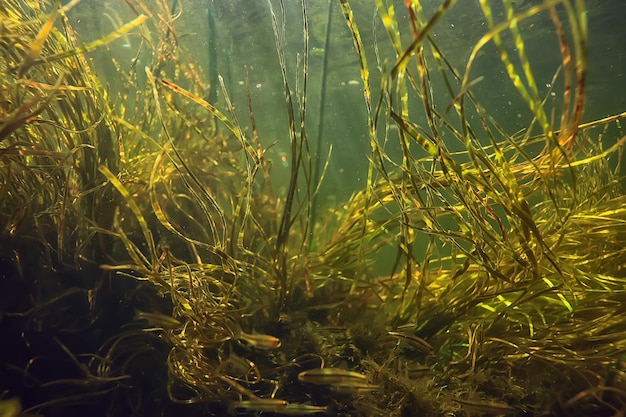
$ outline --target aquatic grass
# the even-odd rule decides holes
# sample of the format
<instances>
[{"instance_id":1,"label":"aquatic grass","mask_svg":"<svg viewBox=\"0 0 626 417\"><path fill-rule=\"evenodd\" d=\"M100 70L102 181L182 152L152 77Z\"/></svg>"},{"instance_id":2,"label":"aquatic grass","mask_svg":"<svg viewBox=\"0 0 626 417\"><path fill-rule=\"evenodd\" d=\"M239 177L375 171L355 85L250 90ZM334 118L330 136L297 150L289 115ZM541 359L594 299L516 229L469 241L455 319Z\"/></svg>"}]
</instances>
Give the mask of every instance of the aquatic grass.
<instances>
[{"instance_id":1,"label":"aquatic grass","mask_svg":"<svg viewBox=\"0 0 626 417\"><path fill-rule=\"evenodd\" d=\"M110 231L119 220L114 218L116 207L123 200L110 192L98 170L99 165L113 178L117 178L119 161L116 146L118 135L106 102L107 96L83 54L126 34L146 20L144 16L93 42L80 46L65 13L78 1L73 1L62 7L40 2L8 2L0 7L2 26L0 31L2 111L0 117L0 174L4 193L0 200L2 232L0 247L3 261L8 254L16 262L15 271L26 292L13 293L10 284L1 291L21 296L18 303L2 305L3 332L15 325L23 330L23 336L13 340L9 331L5 340L8 353L15 346L22 350L18 357L6 358L11 364L10 376L3 380L3 391L8 378L30 380L37 393L24 407L30 412L96 403L103 398L113 398L128 381L132 372L129 362L99 363L93 347L101 334L108 338L108 331L94 333L94 328L102 325L102 316L117 317L101 300L109 296L99 291L104 288L102 271L94 267L116 258L112 237L131 239ZM130 261L134 267L148 262L137 247L129 244L137 257ZM134 355L147 352L145 341L132 347ZM76 334L83 334L85 344L76 344ZM114 282L108 289L113 293L120 286ZM69 364L68 368L59 371L56 364ZM5 311L9 307L18 311Z\"/></svg>"},{"instance_id":2,"label":"aquatic grass","mask_svg":"<svg viewBox=\"0 0 626 417\"><path fill-rule=\"evenodd\" d=\"M399 25L392 7L379 2L379 12L398 58L390 73L382 72L384 89L381 95L392 98L399 93L398 101L385 100L386 111L398 125L403 163L393 163L404 175L385 175L388 169L374 156L370 160L383 175L378 181L389 183L381 200L394 199L403 212L404 223L426 237L420 240L426 247L425 258L417 258L400 243L395 266L405 264L405 275L394 278L402 290L394 295L401 301L395 321L412 323L417 333L430 336L441 353L437 361L444 369L446 358L452 367L461 369L462 378L470 378L491 354L498 358L507 349L516 360L536 359L576 365L587 353L601 362L611 362L621 351L612 347L598 354L552 346L550 335L563 325L562 331L572 335L572 343L581 347L590 341L580 340L566 329L572 314L594 300L592 288L606 290L607 281L581 272L578 257L564 255L577 244L570 241L573 223L584 205L581 200L588 190L578 188L595 182L594 176L613 176L589 154L608 156L622 145L615 145L610 152L584 151L588 144L586 125L581 124L586 75L586 26L582 2L545 2L516 14L510 2L504 2L506 17L503 23L494 23L490 3L482 0L481 6L490 28L474 48L463 74L453 68L433 39L419 31L427 29L429 20L415 11L422 10L418 1L408 7L409 25L415 38L408 47L400 47ZM529 106L535 118L524 136L509 135L477 101L471 91L481 78L469 81L475 54L491 40L495 43L511 80ZM554 25L564 68L556 69L553 84L564 73L564 107L559 126L552 126L544 110L545 99L539 95L518 22L547 10ZM443 113L430 102L429 66L422 49L430 45L436 68L442 75L452 101ZM430 131L409 119L406 94L415 94L424 104L423 110ZM522 70L517 70L499 36L503 31L511 31ZM451 153L440 136L444 130L465 145L465 153ZM450 266L455 273L427 266L441 264L428 256L437 246L440 260L455 260ZM568 43L564 25L553 8L557 3L564 6L573 46ZM589 259L621 256L621 251L607 248L590 254ZM538 140L545 140L544 152L532 158L526 148ZM407 234L396 229L385 229L390 241L407 242ZM425 150L432 157L415 156L407 138ZM350 15L346 14L346 23L356 39L359 30ZM587 240L578 242L582 251L587 247L602 248L604 244ZM479 126L471 125L467 116L471 108L483 123ZM597 228L603 232L619 226L607 218ZM542 127L543 137L530 136L535 121ZM417 78L407 64L411 56L416 56ZM449 258L440 252L444 244L452 245ZM453 110L459 117L459 123L446 120ZM361 45L355 41L357 55L364 56ZM411 261L421 262L422 266L413 271ZM475 409L489 412L487 402ZM367 71L362 83L370 84L370 75ZM604 186L599 186L599 196L609 190ZM411 186L407 187L404 178L412 178ZM618 120L621 116L616 115L605 120ZM368 199L359 196L366 208ZM488 139L489 145L483 144L482 136ZM467 333L466 338L451 335ZM430 19L439 19L438 11Z\"/></svg>"},{"instance_id":3,"label":"aquatic grass","mask_svg":"<svg viewBox=\"0 0 626 417\"><path fill-rule=\"evenodd\" d=\"M604 149L597 131L619 122L624 113L581 124L586 85L586 22L582 0L550 0L520 9L505 0L500 22L492 0L479 3L487 25L462 71L455 68L443 45L433 35L456 2L442 1L429 17L421 1L405 2L405 11L388 2L376 2L387 40L377 38L374 47L364 42L366 30L347 0L340 1L360 69L371 151L366 185L348 200L313 217L314 198L318 190L307 135L310 19L307 2L300 2L299 54L286 53L293 22L286 21L288 4L268 0L266 20L274 37L287 122L284 130L290 146L289 183L284 191L271 185L271 162L256 125L256 106L247 67L243 77L249 120L244 120L222 77L207 86L203 69L181 45L178 25L189 11L163 1L153 5L138 0L126 2L141 24L134 35L128 25L99 40L120 74L120 84L105 92L85 53L93 44L81 46L61 8L27 13L11 3L10 25L0 28L13 76L2 86L3 106L12 106L2 143L2 190L8 194L5 234L36 242L45 269L72 261L78 268L98 264L100 277L84 288L75 286L33 299L31 308L9 318L24 318L27 326L66 326L66 332L90 332L101 323L96 312L125 321L88 353L77 353L62 335L54 344L79 374L43 382L41 389L58 390L59 397L31 407L28 412L51 412L64 405L106 397L113 416L125 401L135 413L144 411L154 395L140 391L142 376L160 372L158 393L187 412L244 413L371 415L478 413L500 414L558 412L555 407L609 412L624 403L623 334L625 214L619 162L625 137ZM512 83L531 113L526 130L511 133L474 93L484 80L475 62L478 52L492 42ZM562 91L562 107L549 116L547 95L541 96L529 56L525 19L544 14L554 25L554 52L562 61L553 74L551 92ZM124 64L106 41L125 35L150 62ZM90 322L84 329L56 309L74 297L88 305ZM102 302L117 284L126 289L114 301ZM29 41L18 43L7 28L27 32ZM16 270L31 267L19 261L29 253L15 249ZM37 375L32 360L23 374ZM344 379L341 384L322 382L324 377ZM367 60L372 51L378 60L375 67ZM380 253L393 254L381 266ZM121 312L107 305L123 305Z\"/></svg>"},{"instance_id":4,"label":"aquatic grass","mask_svg":"<svg viewBox=\"0 0 626 417\"><path fill-rule=\"evenodd\" d=\"M296 79L296 97L292 95L282 44L282 30L275 15L272 20L279 61L282 66L293 158L291 176L284 200L263 198L261 188L272 189L264 156L254 125L253 103L247 86L252 132L251 139L238 121L228 94L220 79L226 112L200 98L197 93L168 80L153 67L147 69L149 97L155 115L143 123L130 123L119 116L114 121L151 144L155 150L151 152L150 178L146 180L151 210L160 226L171 233L166 246L162 246L163 255L156 261L138 253L140 247L153 247L148 234L153 227L135 211L148 208L134 203L134 193L146 194L132 182L129 190L109 174L107 178L121 194L143 230L144 243L135 243L123 230L131 224L116 223L111 233L121 239L128 255L138 263L139 268L126 264L105 266L109 270L129 270L151 280L173 303L172 315L180 322L184 332L177 331L166 338L173 347L168 362L171 379L169 391L172 400L185 403L215 401L219 398L236 399L235 395L257 399L251 387L259 381L242 381L230 374L226 352L239 346L253 316L258 331L267 326L275 328L279 310L290 309L301 302L298 288L307 277L302 256L305 246L307 208L313 191L309 185L311 168L303 122L306 110L307 36L306 25L303 32L304 54L301 63L302 78ZM180 120L191 121L189 107L176 99L182 97L206 110L227 127L233 137L205 137L205 143L187 144L176 140L182 126L192 135L202 135L195 124L179 125ZM234 180L231 184L210 171L188 163L188 159L203 153L216 160L210 165ZM180 225L184 217L202 228L218 219L222 232L217 234L213 226L199 239ZM256 359L247 361L254 370L268 360L255 353ZM189 210L199 206L205 220L199 223ZM150 138L159 130L165 135L165 142ZM306 6L302 5L303 21L306 22ZM132 164L136 158L126 156L125 161ZM221 298L220 302L206 303L216 297ZM239 143L239 148L232 146L233 139ZM317 287L310 287L311 297ZM259 168L264 174L257 178ZM115 219L126 218L120 213Z\"/></svg>"},{"instance_id":5,"label":"aquatic grass","mask_svg":"<svg viewBox=\"0 0 626 417\"><path fill-rule=\"evenodd\" d=\"M40 231L37 239L54 239L47 247L54 247L55 257L61 265L77 261L82 255L89 259L94 256L76 252L68 255L66 248L79 248L87 250L87 242L93 234L79 227L80 221L91 216L101 203L96 192L97 158L115 171L117 162L112 149L110 126L106 120L108 114L99 108L102 91L81 54L106 44L141 23L141 19L81 48L72 48L76 41L75 36L66 19L66 13L78 2L74 1L60 8L51 8L51 13L28 11L28 5L9 4L3 10L11 22L3 28L3 48L6 52L2 65L5 71L2 90L9 106L2 115L0 135L4 147L3 151L7 184L21 184L20 189L12 194L17 198L19 194L34 196L31 200L24 201L21 208L4 206L3 213L30 213L21 219L25 231L36 223ZM23 24L15 18L25 14L36 17ZM14 228L12 234L19 234L16 223L8 220L8 230ZM26 179L32 184L28 186L19 177ZM100 219L106 224L106 216Z\"/></svg>"}]
</instances>

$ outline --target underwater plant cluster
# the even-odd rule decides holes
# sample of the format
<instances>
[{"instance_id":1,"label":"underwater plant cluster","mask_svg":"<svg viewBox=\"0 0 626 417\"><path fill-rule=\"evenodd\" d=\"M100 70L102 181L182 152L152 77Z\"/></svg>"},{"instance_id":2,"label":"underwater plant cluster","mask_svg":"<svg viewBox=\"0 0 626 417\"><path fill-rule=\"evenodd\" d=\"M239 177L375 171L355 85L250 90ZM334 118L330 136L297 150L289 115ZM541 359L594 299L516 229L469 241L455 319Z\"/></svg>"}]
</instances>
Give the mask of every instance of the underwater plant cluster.
<instances>
[{"instance_id":1,"label":"underwater plant cluster","mask_svg":"<svg viewBox=\"0 0 626 417\"><path fill-rule=\"evenodd\" d=\"M590 64L588 10L584 0L474 1L481 28L463 60L448 51L443 24L462 1L328 1L328 9L304 0L293 4L277 0L253 5L245 12L266 23L277 70L272 74L283 108L270 108L282 125L282 139L266 138L260 94L264 84L253 81L254 63L231 67L214 50L208 54L209 66L198 58L186 20L198 15L189 2L128 0L98 4L110 28L92 38L78 30L84 1L6 0L0 7L0 416L250 415L419 416L509 415L516 416L621 416L626 410L626 204L623 158L623 108L594 121L585 119ZM367 142L364 180L344 201L325 197L337 173L333 151L322 142L326 96L330 94L332 29L341 25L345 59L359 77L338 86L358 86ZM527 122L521 129L486 102L482 61L498 66ZM552 41L550 83L540 83L534 63L535 29L541 24ZM216 39L229 6L213 2L206 6L207 32Z\"/></svg>"}]
</instances>

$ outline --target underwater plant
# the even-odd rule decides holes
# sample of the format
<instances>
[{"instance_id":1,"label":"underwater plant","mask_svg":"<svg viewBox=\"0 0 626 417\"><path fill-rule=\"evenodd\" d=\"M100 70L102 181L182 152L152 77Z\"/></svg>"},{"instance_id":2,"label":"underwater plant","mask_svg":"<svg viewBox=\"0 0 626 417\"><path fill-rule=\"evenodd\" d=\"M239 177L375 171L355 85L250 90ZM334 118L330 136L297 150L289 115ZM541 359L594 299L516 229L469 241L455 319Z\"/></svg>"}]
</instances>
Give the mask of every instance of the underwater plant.
<instances>
[{"instance_id":1,"label":"underwater plant","mask_svg":"<svg viewBox=\"0 0 626 417\"><path fill-rule=\"evenodd\" d=\"M108 3L101 5L112 29L95 40L82 40L69 17L78 0L64 6L43 0L0 4L1 85L0 150L2 296L0 304L1 355L7 360L0 373L0 411L9 415L128 414L405 416L410 415L620 415L626 401L624 317L626 268L626 208L623 185L621 113L590 121L584 119L589 64L587 11L583 0L478 1L482 28L461 64L436 33L460 2L375 1L375 25L361 2L342 0L326 9L301 0L296 19L281 0L246 10L268 22L284 109L278 109L289 151L277 159L260 123L252 64L218 72L219 50L210 53L210 69L197 60L183 22L192 13L185 2L125 0L130 19ZM312 82L324 96L333 11L342 15L354 65L358 65L369 147L365 186L331 208L319 202L333 165L332 154L323 159L320 122L310 115ZM528 125L516 130L483 100L485 78L477 63L494 56L528 115ZM550 23L555 61L549 86L541 87L533 69L532 28L537 21ZM313 83L312 42L324 39L321 85ZM219 37L219 14L229 12L225 3L207 7L209 33ZM114 78L97 73L104 58L114 70ZM242 72L242 85L232 82L234 70Z\"/></svg>"}]
</instances>

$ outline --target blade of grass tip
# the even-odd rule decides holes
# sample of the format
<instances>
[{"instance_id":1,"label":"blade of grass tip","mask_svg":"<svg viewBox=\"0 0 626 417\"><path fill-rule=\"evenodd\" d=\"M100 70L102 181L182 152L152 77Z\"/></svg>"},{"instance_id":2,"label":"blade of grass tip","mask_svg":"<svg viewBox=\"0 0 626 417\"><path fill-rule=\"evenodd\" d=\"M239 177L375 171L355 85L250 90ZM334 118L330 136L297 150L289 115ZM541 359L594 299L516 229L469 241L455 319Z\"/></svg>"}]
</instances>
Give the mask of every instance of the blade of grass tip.
<instances>
[{"instance_id":1,"label":"blade of grass tip","mask_svg":"<svg viewBox=\"0 0 626 417\"><path fill-rule=\"evenodd\" d=\"M35 38L30 48L19 67L18 76L21 79L40 57L42 49L48 36L53 28L58 14L58 8L55 8L46 22L42 27Z\"/></svg>"},{"instance_id":2,"label":"blade of grass tip","mask_svg":"<svg viewBox=\"0 0 626 417\"><path fill-rule=\"evenodd\" d=\"M589 122L577 125L579 130L587 129L601 125L607 124L614 121L618 121L621 119L626 118L626 110L624 112Z\"/></svg>"},{"instance_id":3,"label":"blade of grass tip","mask_svg":"<svg viewBox=\"0 0 626 417\"><path fill-rule=\"evenodd\" d=\"M513 36L519 60L521 64L534 104L541 115L538 119L540 123L545 124L541 127L546 131L553 128L550 125L542 105L541 106L542 101L539 92L526 52L525 43L520 33L518 25L518 20L516 16L510 0L502 0L505 7L507 16L506 17L510 24L509 29Z\"/></svg>"},{"instance_id":4,"label":"blade of grass tip","mask_svg":"<svg viewBox=\"0 0 626 417\"><path fill-rule=\"evenodd\" d=\"M109 43L123 36L131 30L145 22L148 18L144 15L141 15L136 18L115 31L101 38L84 45L71 50L48 56L37 60L31 64L35 65L43 63L48 63L64 59L94 50L99 47Z\"/></svg>"},{"instance_id":5,"label":"blade of grass tip","mask_svg":"<svg viewBox=\"0 0 626 417\"><path fill-rule=\"evenodd\" d=\"M65 5L60 8L59 11L60 14L64 14L66 13L72 8L80 2L82 0L72 0Z\"/></svg>"},{"instance_id":6,"label":"blade of grass tip","mask_svg":"<svg viewBox=\"0 0 626 417\"><path fill-rule=\"evenodd\" d=\"M420 46L425 38L441 19L450 8L455 4L457 0L445 0L423 28L419 32L412 42L411 45L407 48L391 70L391 78L394 79L399 76L402 76L406 70L409 58L411 57Z\"/></svg>"},{"instance_id":7,"label":"blade of grass tip","mask_svg":"<svg viewBox=\"0 0 626 417\"><path fill-rule=\"evenodd\" d=\"M383 25L386 29L396 53L396 57L400 57L402 53L401 39L398 24L395 13L395 9L393 3L385 5L382 0L376 0L376 5L378 9L378 12L382 21Z\"/></svg>"},{"instance_id":8,"label":"blade of grass tip","mask_svg":"<svg viewBox=\"0 0 626 417\"><path fill-rule=\"evenodd\" d=\"M531 70L525 55L518 54L524 70L528 70L526 77L529 88L526 88L521 78L517 72L502 41L499 33L508 28L511 31L515 39L516 47L519 48L523 43L521 36L516 36L517 23L524 18L531 16L548 7L548 4L555 3L546 1L542 6L536 6L523 13L518 15L514 15L512 6L509 4L507 8L507 19L503 24L495 25L492 12L487 0L479 0L480 4L491 31L482 38L488 38L493 40L500 53L501 60L505 66L508 75L514 85L537 119L545 135L548 143L553 143L554 139L554 133L544 109L541 104L541 100L536 89ZM506 6L507 0L503 0ZM469 74L466 72L465 77Z\"/></svg>"},{"instance_id":9,"label":"blade of grass tip","mask_svg":"<svg viewBox=\"0 0 626 417\"><path fill-rule=\"evenodd\" d=\"M107 13L103 13L103 16L107 18L111 24L113 29L123 26L123 22L121 18L115 9L111 5L107 4L108 9L110 10L112 14ZM124 46L131 45L130 39L126 33L123 37Z\"/></svg>"},{"instance_id":10,"label":"blade of grass tip","mask_svg":"<svg viewBox=\"0 0 626 417\"><path fill-rule=\"evenodd\" d=\"M116 189L121 194L136 218L138 222L149 250L151 263L153 265L158 258L156 254L156 248L152 234L144 217L140 209L128 191L115 175L105 166L101 165L98 169Z\"/></svg>"}]
</instances>

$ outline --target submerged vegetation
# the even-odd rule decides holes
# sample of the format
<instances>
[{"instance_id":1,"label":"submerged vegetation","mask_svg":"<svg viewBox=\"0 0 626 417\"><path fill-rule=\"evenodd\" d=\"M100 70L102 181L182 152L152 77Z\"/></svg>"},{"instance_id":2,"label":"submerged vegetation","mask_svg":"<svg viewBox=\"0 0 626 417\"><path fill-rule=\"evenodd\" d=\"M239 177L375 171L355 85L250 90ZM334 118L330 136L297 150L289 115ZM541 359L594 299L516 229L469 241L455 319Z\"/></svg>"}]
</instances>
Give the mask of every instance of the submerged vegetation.
<instances>
[{"instance_id":1,"label":"submerged vegetation","mask_svg":"<svg viewBox=\"0 0 626 417\"><path fill-rule=\"evenodd\" d=\"M246 103L233 103L223 78L199 64L184 46L177 24L187 11L178 2L126 0L135 18L125 23L111 12L107 18L120 27L98 40L82 43L67 15L78 2L8 1L0 4L0 178L1 243L0 322L1 339L0 406L1 415L182 415L337 415L341 416L478 415L622 415L626 409L626 204L621 164L624 140L619 111L600 120L584 121L588 66L588 33L584 0L479 1L485 27L463 66L457 68L432 34L457 1L443 0L431 12L418 0L402 4L377 0L377 27L388 36L368 46L361 37L372 21L359 21L353 1L339 1L359 68L371 150L366 185L336 207L322 207L318 202L329 163L316 164L322 150L309 144L310 15L304 0L298 24L286 21L284 3L267 1L283 89L289 145L289 175L285 187L274 186L272 147L257 129L253 88L244 68ZM491 48L532 117L524 129L511 133L475 92L485 80L475 66L486 48ZM558 62L547 90L539 87L526 44L532 18L550 21ZM141 44L130 64L120 60L111 43L123 37ZM118 84L103 85L91 50L110 60ZM297 57L286 52L287 32L290 44L302 43ZM381 263L379 258L393 252L392 263Z\"/></svg>"}]
</instances>

